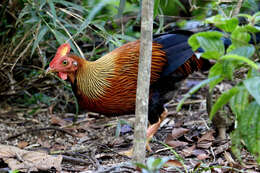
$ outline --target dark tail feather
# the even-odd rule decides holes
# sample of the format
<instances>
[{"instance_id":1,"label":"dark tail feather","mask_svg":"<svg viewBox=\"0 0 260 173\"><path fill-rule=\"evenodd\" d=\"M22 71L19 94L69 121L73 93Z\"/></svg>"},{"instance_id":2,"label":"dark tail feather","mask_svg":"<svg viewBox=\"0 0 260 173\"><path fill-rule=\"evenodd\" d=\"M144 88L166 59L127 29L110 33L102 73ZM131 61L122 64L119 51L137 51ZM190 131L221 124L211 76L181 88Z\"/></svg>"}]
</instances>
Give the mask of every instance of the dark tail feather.
<instances>
[{"instance_id":1,"label":"dark tail feather","mask_svg":"<svg viewBox=\"0 0 260 173\"><path fill-rule=\"evenodd\" d=\"M190 59L189 59L174 72L174 73L179 74L181 74L183 76L188 76L188 75L193 73L195 71L202 70L200 71L205 71L209 70L212 65L209 61L209 60L201 58L198 59L195 54L193 54Z\"/></svg>"}]
</instances>

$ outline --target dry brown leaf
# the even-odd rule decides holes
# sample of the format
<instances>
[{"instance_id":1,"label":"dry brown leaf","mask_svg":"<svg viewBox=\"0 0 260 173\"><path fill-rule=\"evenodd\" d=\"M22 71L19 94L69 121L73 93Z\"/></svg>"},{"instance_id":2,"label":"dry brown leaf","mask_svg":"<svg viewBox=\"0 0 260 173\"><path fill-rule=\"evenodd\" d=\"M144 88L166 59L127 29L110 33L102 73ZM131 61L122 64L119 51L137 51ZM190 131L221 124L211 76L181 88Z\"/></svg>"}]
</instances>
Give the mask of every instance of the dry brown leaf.
<instances>
[{"instance_id":1,"label":"dry brown leaf","mask_svg":"<svg viewBox=\"0 0 260 173\"><path fill-rule=\"evenodd\" d=\"M21 149L26 148L24 147L28 146L28 142L24 141L20 141L17 146Z\"/></svg>"},{"instance_id":2,"label":"dry brown leaf","mask_svg":"<svg viewBox=\"0 0 260 173\"><path fill-rule=\"evenodd\" d=\"M184 142L176 140L168 140L170 141L165 141L165 143L173 148L174 148L181 146L185 146L189 144L186 142Z\"/></svg>"},{"instance_id":3,"label":"dry brown leaf","mask_svg":"<svg viewBox=\"0 0 260 173\"><path fill-rule=\"evenodd\" d=\"M211 147L212 146L212 142L208 141L202 141L198 143L197 146L199 148L201 148L206 149Z\"/></svg>"},{"instance_id":4,"label":"dry brown leaf","mask_svg":"<svg viewBox=\"0 0 260 173\"><path fill-rule=\"evenodd\" d=\"M173 139L177 139L185 134L189 131L189 129L183 128L174 128L172 131L172 137Z\"/></svg>"},{"instance_id":5,"label":"dry brown leaf","mask_svg":"<svg viewBox=\"0 0 260 173\"><path fill-rule=\"evenodd\" d=\"M194 149L192 154L196 156L198 156L196 157L200 160L203 160L207 158L209 158L209 157L206 153L205 151L197 149L195 149L195 151Z\"/></svg>"},{"instance_id":6,"label":"dry brown leaf","mask_svg":"<svg viewBox=\"0 0 260 173\"><path fill-rule=\"evenodd\" d=\"M180 161L176 160L168 160L165 164L164 166L167 167L171 167L169 166L176 167L183 167L182 163Z\"/></svg>"},{"instance_id":7,"label":"dry brown leaf","mask_svg":"<svg viewBox=\"0 0 260 173\"><path fill-rule=\"evenodd\" d=\"M205 133L202 137L198 139L198 142L205 141L205 140L208 141L214 141L215 139L213 135L215 132L214 130L209 130L209 131Z\"/></svg>"},{"instance_id":8,"label":"dry brown leaf","mask_svg":"<svg viewBox=\"0 0 260 173\"><path fill-rule=\"evenodd\" d=\"M1 145L0 143L0 157L4 162L8 164L9 168L13 170L17 170L25 172L43 170L48 170L52 168L53 166L57 171L61 172L61 167L62 157L61 155L57 156L58 157L47 155L49 154L39 152L22 150L17 147L10 146L6 145Z\"/></svg>"},{"instance_id":9,"label":"dry brown leaf","mask_svg":"<svg viewBox=\"0 0 260 173\"><path fill-rule=\"evenodd\" d=\"M205 154L200 154L196 157L200 160L203 160L209 158L209 156L208 155L204 153Z\"/></svg>"},{"instance_id":10,"label":"dry brown leaf","mask_svg":"<svg viewBox=\"0 0 260 173\"><path fill-rule=\"evenodd\" d=\"M229 152L225 151L224 154L225 159L229 162L228 163L233 165L234 163L235 165L235 161L234 160Z\"/></svg>"},{"instance_id":11,"label":"dry brown leaf","mask_svg":"<svg viewBox=\"0 0 260 173\"><path fill-rule=\"evenodd\" d=\"M43 147L48 148L52 147L51 146L48 140L47 140L43 137L39 138L38 138L37 142Z\"/></svg>"},{"instance_id":12,"label":"dry brown leaf","mask_svg":"<svg viewBox=\"0 0 260 173\"><path fill-rule=\"evenodd\" d=\"M51 124L54 125L64 126L68 124L69 123L64 120L54 115L51 115Z\"/></svg>"},{"instance_id":13,"label":"dry brown leaf","mask_svg":"<svg viewBox=\"0 0 260 173\"><path fill-rule=\"evenodd\" d=\"M191 156L193 153L194 148L195 150L195 145L191 145L193 146L183 149L182 151L185 157Z\"/></svg>"}]
</instances>

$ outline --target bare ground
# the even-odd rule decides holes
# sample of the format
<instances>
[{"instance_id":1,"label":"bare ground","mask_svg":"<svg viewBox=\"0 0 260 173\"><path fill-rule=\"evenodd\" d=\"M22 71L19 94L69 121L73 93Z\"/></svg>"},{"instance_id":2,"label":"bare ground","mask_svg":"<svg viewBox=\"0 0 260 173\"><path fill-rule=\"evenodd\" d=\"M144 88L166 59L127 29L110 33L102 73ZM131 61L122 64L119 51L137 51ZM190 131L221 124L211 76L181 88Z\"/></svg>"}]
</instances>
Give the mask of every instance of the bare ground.
<instances>
[{"instance_id":1,"label":"bare ground","mask_svg":"<svg viewBox=\"0 0 260 173\"><path fill-rule=\"evenodd\" d=\"M74 125L72 120L75 115L74 113L61 113L70 111L65 108L69 104L73 104L73 100L70 95L66 95L70 91L64 91L58 87L52 90L53 85L49 85L48 92L49 96L55 97L57 101L51 100L52 104L38 104L23 106L20 104L12 104L9 102L1 102L0 107L0 129L1 133L0 140L2 144L19 147L19 148L31 151L38 151L46 153L50 155L62 155L63 158L61 168L63 172L135 172L136 170L131 164L131 158L121 154L132 147L133 131L129 126L133 124L134 119L134 115L128 115L117 117L106 117L91 113L80 113L76 122ZM159 172L175 172L187 170L191 172L260 172L260 169L253 158L244 148L241 152L241 162L232 154L230 136L228 135L226 140L218 140L218 135L212 126L207 115L205 98L207 89L202 89L185 102L185 104L180 112L176 113L175 109L178 102L189 89L203 79L205 76L196 73L184 82L182 87L178 92L178 96L170 103L168 109L169 115L163 122L161 127L150 143L153 152L147 152L147 157L154 157L158 158L167 157L171 158L167 167L163 167ZM9 170L8 166L0 158L0 172ZM55 172L55 169L50 169L46 172ZM118 129L121 129L121 133L117 137ZM125 120L130 125L124 125ZM71 112L75 112L74 106ZM121 128L119 128L119 122L121 122ZM65 102L61 99L70 100ZM232 124L228 129L232 129Z\"/></svg>"}]
</instances>

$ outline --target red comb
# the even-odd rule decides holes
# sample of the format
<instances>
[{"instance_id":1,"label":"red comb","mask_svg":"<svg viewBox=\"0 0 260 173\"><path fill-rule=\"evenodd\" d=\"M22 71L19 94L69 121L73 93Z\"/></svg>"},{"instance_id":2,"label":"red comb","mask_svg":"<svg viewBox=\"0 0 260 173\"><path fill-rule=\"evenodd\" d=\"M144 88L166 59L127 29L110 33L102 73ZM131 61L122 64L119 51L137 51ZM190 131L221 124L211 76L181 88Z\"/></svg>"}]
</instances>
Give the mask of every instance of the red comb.
<instances>
[{"instance_id":1,"label":"red comb","mask_svg":"<svg viewBox=\"0 0 260 173\"><path fill-rule=\"evenodd\" d=\"M50 65L53 66L51 65L61 57L65 56L66 55L70 52L71 47L70 47L69 43L65 43L61 45L58 49L55 56L51 62Z\"/></svg>"}]
</instances>

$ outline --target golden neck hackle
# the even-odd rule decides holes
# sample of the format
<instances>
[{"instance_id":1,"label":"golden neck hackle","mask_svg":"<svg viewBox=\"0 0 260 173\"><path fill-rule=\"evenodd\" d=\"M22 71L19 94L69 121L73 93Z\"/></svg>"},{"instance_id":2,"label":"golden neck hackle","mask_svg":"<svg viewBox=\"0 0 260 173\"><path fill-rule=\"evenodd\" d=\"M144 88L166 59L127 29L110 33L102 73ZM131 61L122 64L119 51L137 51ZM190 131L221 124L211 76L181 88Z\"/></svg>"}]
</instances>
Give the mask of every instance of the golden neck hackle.
<instances>
[{"instance_id":1,"label":"golden neck hackle","mask_svg":"<svg viewBox=\"0 0 260 173\"><path fill-rule=\"evenodd\" d=\"M110 88L110 84L108 80L108 79L113 77L115 75L114 72L114 59L111 55L107 55L96 61L92 62L84 60L80 67L79 65L76 77L78 88L82 94L90 99L94 99L93 100L101 98L104 95L106 88Z\"/></svg>"}]
</instances>

